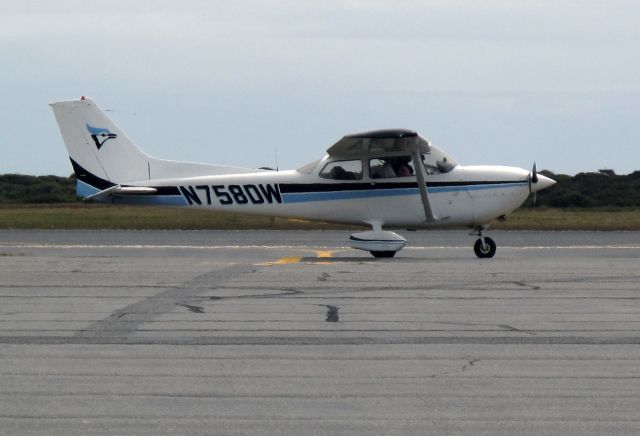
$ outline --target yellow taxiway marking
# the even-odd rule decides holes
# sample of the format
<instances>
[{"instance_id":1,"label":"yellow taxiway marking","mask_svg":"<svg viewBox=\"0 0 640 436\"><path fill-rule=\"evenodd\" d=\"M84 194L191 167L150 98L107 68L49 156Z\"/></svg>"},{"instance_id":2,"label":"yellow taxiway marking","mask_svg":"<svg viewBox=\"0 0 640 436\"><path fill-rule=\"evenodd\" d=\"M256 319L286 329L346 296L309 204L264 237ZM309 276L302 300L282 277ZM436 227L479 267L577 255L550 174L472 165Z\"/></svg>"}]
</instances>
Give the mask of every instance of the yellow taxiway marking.
<instances>
[{"instance_id":1,"label":"yellow taxiway marking","mask_svg":"<svg viewBox=\"0 0 640 436\"><path fill-rule=\"evenodd\" d=\"M262 266L285 265L299 263L305 259L304 257L296 256L286 256L288 257L283 257L275 261L256 263L255 266ZM312 251L316 254L316 258L323 259L328 259L333 257L334 253L346 250L304 250L307 251ZM320 264L332 264L333 262L329 260L326 261L316 262L313 263Z\"/></svg>"},{"instance_id":2,"label":"yellow taxiway marking","mask_svg":"<svg viewBox=\"0 0 640 436\"><path fill-rule=\"evenodd\" d=\"M319 258L325 258L332 257L335 250L316 250L316 256ZM328 261L324 261L326 262L316 262L320 265L330 265L334 262Z\"/></svg>"},{"instance_id":3,"label":"yellow taxiway marking","mask_svg":"<svg viewBox=\"0 0 640 436\"><path fill-rule=\"evenodd\" d=\"M255 265L260 266L282 265L297 263L299 263L302 259L302 257L296 256L287 256L289 257L284 257L272 262L264 262L255 264Z\"/></svg>"},{"instance_id":4,"label":"yellow taxiway marking","mask_svg":"<svg viewBox=\"0 0 640 436\"><path fill-rule=\"evenodd\" d=\"M274 264L286 264L299 263L302 259L302 257L295 256L291 256L289 257L284 257L277 260Z\"/></svg>"},{"instance_id":5,"label":"yellow taxiway marking","mask_svg":"<svg viewBox=\"0 0 640 436\"><path fill-rule=\"evenodd\" d=\"M324 251L320 250L317 250L315 251L318 258L328 258L332 257L335 250Z\"/></svg>"}]
</instances>

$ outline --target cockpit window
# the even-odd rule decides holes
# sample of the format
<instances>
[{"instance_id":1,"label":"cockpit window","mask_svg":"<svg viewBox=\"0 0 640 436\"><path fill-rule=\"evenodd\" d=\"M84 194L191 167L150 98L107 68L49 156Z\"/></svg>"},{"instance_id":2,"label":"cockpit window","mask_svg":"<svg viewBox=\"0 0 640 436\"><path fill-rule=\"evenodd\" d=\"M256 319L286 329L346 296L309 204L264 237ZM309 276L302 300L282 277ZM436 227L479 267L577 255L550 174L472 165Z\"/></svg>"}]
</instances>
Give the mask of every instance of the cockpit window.
<instances>
[{"instance_id":1,"label":"cockpit window","mask_svg":"<svg viewBox=\"0 0 640 436\"><path fill-rule=\"evenodd\" d=\"M386 156L369 159L369 174L372 179L383 178L410 177L415 175L415 171L412 157L408 155L404 156ZM432 147L429 153L425 153L421 155L426 174L429 175L441 174L450 172L457 164L454 160L439 150Z\"/></svg>"},{"instance_id":2,"label":"cockpit window","mask_svg":"<svg viewBox=\"0 0 640 436\"><path fill-rule=\"evenodd\" d=\"M319 174L320 178L339 180L357 180L362 179L362 160L347 160L345 161L336 161L328 163Z\"/></svg>"},{"instance_id":3,"label":"cockpit window","mask_svg":"<svg viewBox=\"0 0 640 436\"><path fill-rule=\"evenodd\" d=\"M450 172L454 167L458 165L455 160L440 150L432 146L429 152L422 155L423 160L425 165L426 173L430 175Z\"/></svg>"},{"instance_id":4,"label":"cockpit window","mask_svg":"<svg viewBox=\"0 0 640 436\"><path fill-rule=\"evenodd\" d=\"M394 156L392 157L383 157L370 159L369 164L369 173L371 178L384 178L407 177L413 176L415 173L411 156Z\"/></svg>"}]
</instances>

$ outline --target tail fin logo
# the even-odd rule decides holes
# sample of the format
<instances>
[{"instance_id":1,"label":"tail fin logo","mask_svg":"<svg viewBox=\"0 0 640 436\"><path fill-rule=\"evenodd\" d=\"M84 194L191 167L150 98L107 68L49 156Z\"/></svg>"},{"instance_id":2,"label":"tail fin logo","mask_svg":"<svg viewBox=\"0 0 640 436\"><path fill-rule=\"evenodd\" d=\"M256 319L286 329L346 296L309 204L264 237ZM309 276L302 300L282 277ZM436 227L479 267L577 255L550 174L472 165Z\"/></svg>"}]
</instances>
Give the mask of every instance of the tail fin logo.
<instances>
[{"instance_id":1,"label":"tail fin logo","mask_svg":"<svg viewBox=\"0 0 640 436\"><path fill-rule=\"evenodd\" d=\"M110 132L110 130L105 128L100 128L94 127L88 124L86 126L98 150L103 146L105 142L111 139L117 138L117 135Z\"/></svg>"}]
</instances>

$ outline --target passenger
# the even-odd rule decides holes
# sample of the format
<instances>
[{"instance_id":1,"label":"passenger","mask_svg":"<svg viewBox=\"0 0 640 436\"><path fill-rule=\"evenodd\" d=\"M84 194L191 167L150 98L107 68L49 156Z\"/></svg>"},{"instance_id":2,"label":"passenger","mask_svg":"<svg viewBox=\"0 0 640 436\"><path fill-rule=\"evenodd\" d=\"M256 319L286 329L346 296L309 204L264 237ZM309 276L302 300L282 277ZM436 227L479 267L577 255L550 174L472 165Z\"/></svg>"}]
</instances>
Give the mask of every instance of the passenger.
<instances>
[{"instance_id":1,"label":"passenger","mask_svg":"<svg viewBox=\"0 0 640 436\"><path fill-rule=\"evenodd\" d=\"M340 166L335 166L331 171L331 178L337 180L355 180L356 178L354 173L352 172L347 171L343 168Z\"/></svg>"},{"instance_id":2,"label":"passenger","mask_svg":"<svg viewBox=\"0 0 640 436\"><path fill-rule=\"evenodd\" d=\"M387 161L385 161L385 163L382 167L382 177L385 178L392 178L397 177L395 170L394 170L392 165Z\"/></svg>"},{"instance_id":3,"label":"passenger","mask_svg":"<svg viewBox=\"0 0 640 436\"><path fill-rule=\"evenodd\" d=\"M390 162L397 177L407 177L413 175L412 169L409 165L410 158L405 156L401 156L403 157L398 157L389 159L388 162Z\"/></svg>"},{"instance_id":4,"label":"passenger","mask_svg":"<svg viewBox=\"0 0 640 436\"><path fill-rule=\"evenodd\" d=\"M397 176L391 164L388 160L384 160L384 164L371 167L371 178L393 178Z\"/></svg>"}]
</instances>

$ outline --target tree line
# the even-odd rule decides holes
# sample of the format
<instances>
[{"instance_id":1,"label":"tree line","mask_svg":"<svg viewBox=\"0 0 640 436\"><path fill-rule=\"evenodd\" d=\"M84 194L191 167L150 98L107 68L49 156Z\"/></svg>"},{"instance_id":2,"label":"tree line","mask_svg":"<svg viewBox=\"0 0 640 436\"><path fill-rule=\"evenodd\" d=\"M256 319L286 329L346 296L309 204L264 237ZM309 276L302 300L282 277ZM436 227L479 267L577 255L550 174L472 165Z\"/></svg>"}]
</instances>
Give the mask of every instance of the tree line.
<instances>
[{"instance_id":1,"label":"tree line","mask_svg":"<svg viewBox=\"0 0 640 436\"><path fill-rule=\"evenodd\" d=\"M0 204L23 204L46 203L69 203L79 201L75 193L76 180L75 175L68 177L50 176L35 176L15 174L5 174L0 176Z\"/></svg>"},{"instance_id":2,"label":"tree line","mask_svg":"<svg viewBox=\"0 0 640 436\"><path fill-rule=\"evenodd\" d=\"M613 170L604 169L597 172L589 172L579 173L574 176L562 174L555 174L550 171L541 171L541 173L557 181L556 185L537 194L536 206L558 208L595 208L618 207L640 207L640 171L636 171L626 175L617 175ZM529 207L533 206L533 195L524 203Z\"/></svg>"},{"instance_id":3,"label":"tree line","mask_svg":"<svg viewBox=\"0 0 640 436\"><path fill-rule=\"evenodd\" d=\"M556 185L537 194L536 207L573 208L640 207L640 170L626 175L618 175L612 170L601 170L597 172L590 172L580 173L574 176L562 174L556 174L547 170L539 172L557 181ZM14 174L0 175L0 204L66 203L70 203L79 201L75 194L75 174L69 177L49 176L34 176ZM533 207L533 199L531 195L524 207Z\"/></svg>"}]
</instances>

